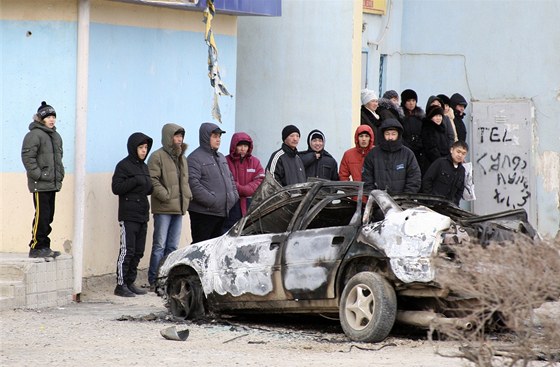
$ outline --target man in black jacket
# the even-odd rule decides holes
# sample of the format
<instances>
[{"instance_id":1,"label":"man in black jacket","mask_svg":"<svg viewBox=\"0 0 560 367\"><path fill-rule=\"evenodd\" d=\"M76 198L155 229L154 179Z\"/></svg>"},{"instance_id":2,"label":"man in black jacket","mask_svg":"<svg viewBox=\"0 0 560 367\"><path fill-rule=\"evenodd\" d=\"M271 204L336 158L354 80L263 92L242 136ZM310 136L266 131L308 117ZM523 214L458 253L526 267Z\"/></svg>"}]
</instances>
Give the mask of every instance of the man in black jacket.
<instances>
[{"instance_id":1,"label":"man in black jacket","mask_svg":"<svg viewBox=\"0 0 560 367\"><path fill-rule=\"evenodd\" d=\"M305 167L307 177L312 177L325 179L334 181L338 181L338 166L336 160L324 148L326 139L323 133L319 130L315 129L310 132L307 139L308 145L308 150L300 155Z\"/></svg>"},{"instance_id":2,"label":"man in black jacket","mask_svg":"<svg viewBox=\"0 0 560 367\"><path fill-rule=\"evenodd\" d=\"M422 192L435 195L442 196L458 205L462 197L465 185L465 169L462 165L465 157L468 152L468 144L462 141L457 141L452 145L449 156L439 158L432 163L424 175L422 183Z\"/></svg>"},{"instance_id":3,"label":"man in black jacket","mask_svg":"<svg viewBox=\"0 0 560 367\"><path fill-rule=\"evenodd\" d=\"M376 146L370 151L365 159L362 177L364 184L365 192L375 189L386 190L389 194L408 193L417 193L421 185L421 172L413 152L408 148L403 145L402 138L403 129L400 123L394 119L388 119L384 121L380 127L380 136Z\"/></svg>"},{"instance_id":4,"label":"man in black jacket","mask_svg":"<svg viewBox=\"0 0 560 367\"><path fill-rule=\"evenodd\" d=\"M457 140L466 142L467 136L467 132L465 124L463 120L465 114L465 110L468 104L465 98L459 93L456 93L451 96L450 101L450 105L454 112L455 117L453 122L457 133Z\"/></svg>"},{"instance_id":5,"label":"man in black jacket","mask_svg":"<svg viewBox=\"0 0 560 367\"><path fill-rule=\"evenodd\" d=\"M306 182L306 177L304 165L297 151L297 147L300 137L300 131L295 125L287 125L282 131L282 137L283 143L280 149L272 153L268 163L266 169L273 174L277 182L284 186L290 185L298 183Z\"/></svg>"},{"instance_id":6,"label":"man in black jacket","mask_svg":"<svg viewBox=\"0 0 560 367\"><path fill-rule=\"evenodd\" d=\"M138 294L148 293L134 285L137 275L137 267L144 253L147 231L147 224L149 220L149 202L147 196L151 194L153 190L148 167L145 162L147 156L153 144L153 139L140 132L136 132L129 137L127 145L128 155L117 164L112 179L112 192L119 196L118 219L121 230L119 255L117 262L117 285L113 294L124 297L133 297Z\"/></svg>"}]
</instances>

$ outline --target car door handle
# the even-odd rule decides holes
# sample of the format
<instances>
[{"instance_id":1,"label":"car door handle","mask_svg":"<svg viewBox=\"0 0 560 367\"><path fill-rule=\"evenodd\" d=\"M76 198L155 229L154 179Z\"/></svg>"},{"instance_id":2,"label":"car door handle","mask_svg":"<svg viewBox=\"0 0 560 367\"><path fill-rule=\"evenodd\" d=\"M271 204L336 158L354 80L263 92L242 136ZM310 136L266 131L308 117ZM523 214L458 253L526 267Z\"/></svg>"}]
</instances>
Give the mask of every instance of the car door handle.
<instances>
[{"instance_id":1,"label":"car door handle","mask_svg":"<svg viewBox=\"0 0 560 367\"><path fill-rule=\"evenodd\" d=\"M340 244L344 243L344 237L342 236L335 236L332 240L332 244L335 245L342 245Z\"/></svg>"},{"instance_id":2,"label":"car door handle","mask_svg":"<svg viewBox=\"0 0 560 367\"><path fill-rule=\"evenodd\" d=\"M270 245L270 250L276 249L280 247L280 242L272 242Z\"/></svg>"}]
</instances>

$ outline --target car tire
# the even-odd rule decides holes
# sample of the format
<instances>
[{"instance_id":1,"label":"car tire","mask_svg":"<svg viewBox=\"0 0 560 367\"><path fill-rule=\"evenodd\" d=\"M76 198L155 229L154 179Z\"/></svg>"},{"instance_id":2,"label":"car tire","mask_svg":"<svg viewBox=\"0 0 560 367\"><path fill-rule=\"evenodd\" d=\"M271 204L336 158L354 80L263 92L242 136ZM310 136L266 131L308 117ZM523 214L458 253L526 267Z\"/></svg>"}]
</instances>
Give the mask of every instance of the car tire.
<instances>
[{"instance_id":1,"label":"car tire","mask_svg":"<svg viewBox=\"0 0 560 367\"><path fill-rule=\"evenodd\" d=\"M185 319L196 319L205 315L205 309L203 299L204 296L200 280L197 275L179 275L174 277L170 280L167 288L168 290L169 307L170 311L173 316Z\"/></svg>"},{"instance_id":2,"label":"car tire","mask_svg":"<svg viewBox=\"0 0 560 367\"><path fill-rule=\"evenodd\" d=\"M340 306L339 310L340 322L344 332L351 340L362 342L379 342L384 340L389 334L395 322L397 310L397 304L396 295L394 289L391 285L384 277L379 274L371 272L360 272L352 277L345 286L341 298Z\"/></svg>"}]
</instances>

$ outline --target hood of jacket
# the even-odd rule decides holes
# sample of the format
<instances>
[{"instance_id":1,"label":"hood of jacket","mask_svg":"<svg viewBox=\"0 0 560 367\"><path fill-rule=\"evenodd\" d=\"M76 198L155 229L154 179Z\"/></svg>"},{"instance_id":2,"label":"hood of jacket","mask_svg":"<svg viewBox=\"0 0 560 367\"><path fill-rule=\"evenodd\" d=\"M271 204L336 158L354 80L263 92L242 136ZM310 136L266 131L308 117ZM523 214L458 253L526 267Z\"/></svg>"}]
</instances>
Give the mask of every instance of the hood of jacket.
<instances>
[{"instance_id":1,"label":"hood of jacket","mask_svg":"<svg viewBox=\"0 0 560 367\"><path fill-rule=\"evenodd\" d=\"M210 139L212 132L216 130L220 130L221 132L221 128L216 124L208 122L204 122L206 123L202 123L199 129L199 144L201 148L210 152L214 150L210 147Z\"/></svg>"},{"instance_id":2,"label":"hood of jacket","mask_svg":"<svg viewBox=\"0 0 560 367\"><path fill-rule=\"evenodd\" d=\"M140 132L132 133L128 139L127 148L129 156L135 160L140 161L145 161L139 158L137 152L137 147L145 142L148 145L146 157L147 157L150 151L153 144L153 139L146 135Z\"/></svg>"},{"instance_id":3,"label":"hood of jacket","mask_svg":"<svg viewBox=\"0 0 560 367\"><path fill-rule=\"evenodd\" d=\"M374 139L375 139L373 131L369 125L359 125L356 130L355 133L354 139L356 148L358 149L362 149L359 144L359 135L365 132L369 134L370 135L370 139L369 144L367 148L365 148L365 151L368 151L372 149L374 145Z\"/></svg>"},{"instance_id":4,"label":"hood of jacket","mask_svg":"<svg viewBox=\"0 0 560 367\"><path fill-rule=\"evenodd\" d=\"M161 141L162 147L165 151L171 155L173 155L173 137L176 133L181 132L183 133L183 136L185 136L185 131L183 127L174 123L166 123L162 128L162 134ZM181 154L184 154L188 147L187 143L183 143L181 149Z\"/></svg>"},{"instance_id":5,"label":"hood of jacket","mask_svg":"<svg viewBox=\"0 0 560 367\"><path fill-rule=\"evenodd\" d=\"M403 128L401 124L398 120L394 119L385 119L382 123L379 130L380 132L377 143L383 150L390 151L392 152L402 149L402 142ZM397 130L399 135L397 141L389 141L385 140L384 134L385 130L390 129L388 128L393 128Z\"/></svg>"},{"instance_id":6,"label":"hood of jacket","mask_svg":"<svg viewBox=\"0 0 560 367\"><path fill-rule=\"evenodd\" d=\"M311 142L313 134L319 134L322 136L323 142L323 147L322 151L324 151L326 144L326 138L324 134L320 130L316 129L313 129L308 135L307 140L308 150L309 152L313 151L312 147L311 146Z\"/></svg>"},{"instance_id":7,"label":"hood of jacket","mask_svg":"<svg viewBox=\"0 0 560 367\"><path fill-rule=\"evenodd\" d=\"M433 102L434 101L436 100L440 102L440 105L443 109L444 107L444 103L442 99L441 98L434 95L433 95L429 97L426 104L426 107L424 111L426 111L426 114L429 109L429 108Z\"/></svg>"},{"instance_id":8,"label":"hood of jacket","mask_svg":"<svg viewBox=\"0 0 560 367\"><path fill-rule=\"evenodd\" d=\"M452 95L450 99L450 107L454 109L455 109L456 106L460 104L464 105L466 108L468 105L468 104L466 100L461 94L457 93L456 93Z\"/></svg>"},{"instance_id":9,"label":"hood of jacket","mask_svg":"<svg viewBox=\"0 0 560 367\"><path fill-rule=\"evenodd\" d=\"M29 124L28 128L30 131L34 129L39 129L44 131L47 133L56 132L56 126L53 126L53 128L49 128L45 125L37 114L36 113L33 117L33 121Z\"/></svg>"},{"instance_id":10,"label":"hood of jacket","mask_svg":"<svg viewBox=\"0 0 560 367\"><path fill-rule=\"evenodd\" d=\"M241 158L239 156L236 152L236 148L240 141L245 141L249 142L249 147L246 155L245 158L249 157L252 155L253 147L253 141L252 139L247 133L243 132L238 132L233 134L230 144L230 147L229 152L231 157L237 159Z\"/></svg>"},{"instance_id":11,"label":"hood of jacket","mask_svg":"<svg viewBox=\"0 0 560 367\"><path fill-rule=\"evenodd\" d=\"M392 112L395 113L402 119L404 116L404 112L401 106L398 105L393 102L389 99L385 98L382 98L378 99L378 108L394 111Z\"/></svg>"}]
</instances>

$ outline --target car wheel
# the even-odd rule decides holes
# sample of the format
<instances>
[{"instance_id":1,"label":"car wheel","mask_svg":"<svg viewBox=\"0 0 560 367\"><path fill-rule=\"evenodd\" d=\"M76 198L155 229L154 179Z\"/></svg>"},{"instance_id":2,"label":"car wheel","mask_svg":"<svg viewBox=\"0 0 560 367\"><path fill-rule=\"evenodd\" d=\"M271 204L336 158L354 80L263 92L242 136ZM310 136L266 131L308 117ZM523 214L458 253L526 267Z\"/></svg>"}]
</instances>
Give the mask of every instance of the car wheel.
<instances>
[{"instance_id":1,"label":"car wheel","mask_svg":"<svg viewBox=\"0 0 560 367\"><path fill-rule=\"evenodd\" d=\"M186 319L195 319L205 315L205 310L203 300L203 293L201 283L198 277L193 275L181 275L174 277L169 281L168 290L169 307L172 315L178 317Z\"/></svg>"},{"instance_id":2,"label":"car wheel","mask_svg":"<svg viewBox=\"0 0 560 367\"><path fill-rule=\"evenodd\" d=\"M353 341L368 342L379 342L385 339L391 331L395 321L397 309L397 303L395 291L391 285L384 277L379 274L371 272L360 272L352 277L345 286L342 294L339 312L341 325L346 335Z\"/></svg>"}]
</instances>

